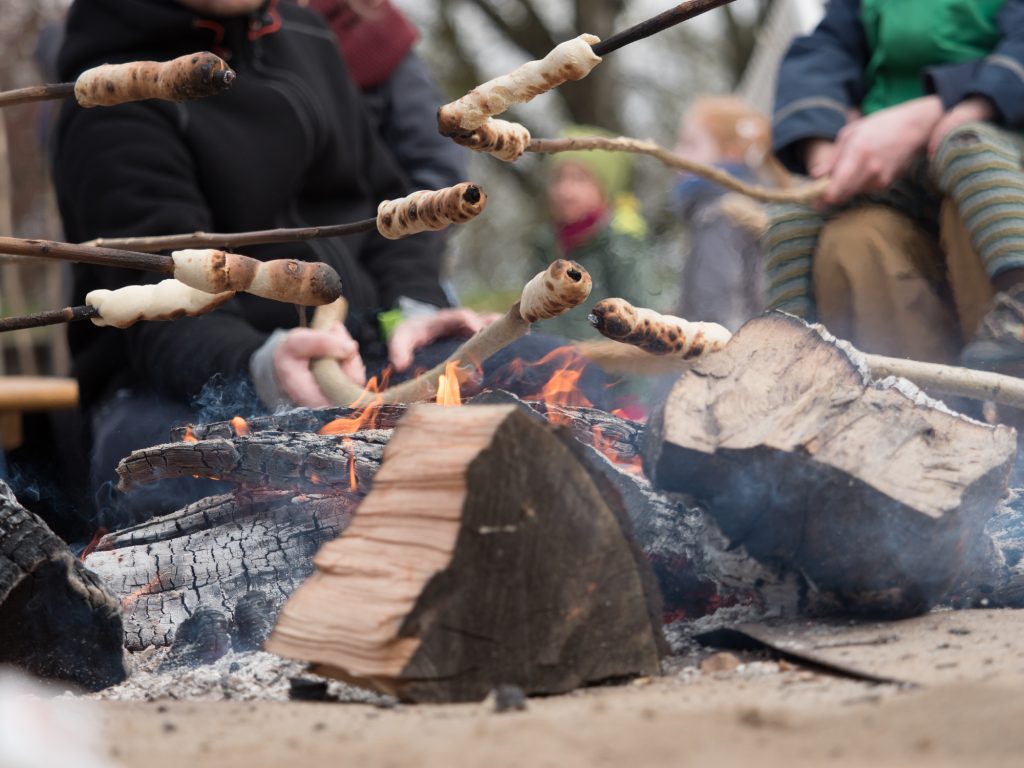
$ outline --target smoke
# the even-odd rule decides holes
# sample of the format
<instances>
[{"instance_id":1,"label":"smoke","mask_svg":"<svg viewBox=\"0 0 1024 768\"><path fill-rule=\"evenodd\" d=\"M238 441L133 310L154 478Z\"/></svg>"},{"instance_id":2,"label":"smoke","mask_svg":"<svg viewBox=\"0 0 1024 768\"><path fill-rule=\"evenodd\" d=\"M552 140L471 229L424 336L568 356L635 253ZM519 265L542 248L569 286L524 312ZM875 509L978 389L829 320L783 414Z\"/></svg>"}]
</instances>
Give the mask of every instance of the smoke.
<instances>
[{"instance_id":1,"label":"smoke","mask_svg":"<svg viewBox=\"0 0 1024 768\"><path fill-rule=\"evenodd\" d=\"M235 416L248 417L267 414L267 410L260 401L251 380L248 376L229 376L217 373L205 384L200 392L192 401L192 407L195 412L194 423L207 423L229 420Z\"/></svg>"}]
</instances>

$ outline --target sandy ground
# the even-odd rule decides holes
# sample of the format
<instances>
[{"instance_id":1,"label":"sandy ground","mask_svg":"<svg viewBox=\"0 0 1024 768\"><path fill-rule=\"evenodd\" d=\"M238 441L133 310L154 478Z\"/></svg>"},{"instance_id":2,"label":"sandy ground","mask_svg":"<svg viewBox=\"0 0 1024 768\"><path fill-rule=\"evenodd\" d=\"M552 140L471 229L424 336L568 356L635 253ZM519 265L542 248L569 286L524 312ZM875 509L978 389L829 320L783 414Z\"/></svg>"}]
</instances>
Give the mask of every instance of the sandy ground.
<instances>
[{"instance_id":1,"label":"sandy ground","mask_svg":"<svg viewBox=\"0 0 1024 768\"><path fill-rule=\"evenodd\" d=\"M715 672L694 667L695 659L674 661L665 677L531 701L524 712L496 713L492 704L378 707L362 704L219 701L76 701L71 705L98 719L104 731L107 752L119 765L176 768L350 765L366 768L412 766L629 766L911 766L1024 766L1024 611L974 611L934 614L912 622L802 631L798 625L776 633L801 638L805 649L876 675L914 681L903 685L879 685L823 674L763 656L746 655L738 668Z\"/></svg>"}]
</instances>

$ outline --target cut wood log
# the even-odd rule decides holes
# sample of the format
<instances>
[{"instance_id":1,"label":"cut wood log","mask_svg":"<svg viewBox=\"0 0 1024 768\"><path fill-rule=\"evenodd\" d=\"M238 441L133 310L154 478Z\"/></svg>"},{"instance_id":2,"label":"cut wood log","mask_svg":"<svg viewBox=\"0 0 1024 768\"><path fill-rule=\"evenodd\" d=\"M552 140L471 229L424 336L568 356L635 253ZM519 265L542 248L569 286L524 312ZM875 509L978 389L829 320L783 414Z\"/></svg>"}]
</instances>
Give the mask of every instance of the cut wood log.
<instances>
[{"instance_id":1,"label":"cut wood log","mask_svg":"<svg viewBox=\"0 0 1024 768\"><path fill-rule=\"evenodd\" d=\"M477 406L455 409L428 405L412 407L394 434L372 489L344 536L322 548L314 560L317 571L286 604L266 648L273 652L315 663L317 671L390 693L410 701L478 701L499 684L515 684L528 693L556 693L619 677L660 673L660 621L651 614L644 588L646 563L636 557L611 499L604 499L585 468L552 430L511 406Z\"/></svg>"},{"instance_id":2,"label":"cut wood log","mask_svg":"<svg viewBox=\"0 0 1024 768\"><path fill-rule=\"evenodd\" d=\"M645 468L656 489L689 492L704 504L731 541L762 561L790 563L800 570L819 593L841 611L900 617L924 611L941 599L961 572L973 566L967 560L1003 494L1017 448L1013 429L985 425L955 413L902 380L872 381L860 355L818 329L786 315L772 315L749 322L722 351L697 361L677 382L662 409L652 419L644 452Z\"/></svg>"},{"instance_id":3,"label":"cut wood log","mask_svg":"<svg viewBox=\"0 0 1024 768\"><path fill-rule=\"evenodd\" d=\"M10 488L0 481L0 664L10 663L38 676L70 681L95 691L122 681L126 675L123 659L121 614L118 601L97 577L72 555L68 548L39 517L21 507Z\"/></svg>"}]
</instances>

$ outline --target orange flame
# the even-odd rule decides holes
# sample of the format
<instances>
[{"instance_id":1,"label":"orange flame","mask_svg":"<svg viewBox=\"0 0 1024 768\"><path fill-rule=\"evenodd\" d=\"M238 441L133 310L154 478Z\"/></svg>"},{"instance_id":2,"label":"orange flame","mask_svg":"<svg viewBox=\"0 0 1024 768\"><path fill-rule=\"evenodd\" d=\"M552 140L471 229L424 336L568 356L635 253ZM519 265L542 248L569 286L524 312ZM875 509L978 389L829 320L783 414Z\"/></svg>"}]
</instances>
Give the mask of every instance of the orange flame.
<instances>
[{"instance_id":1,"label":"orange flame","mask_svg":"<svg viewBox=\"0 0 1024 768\"><path fill-rule=\"evenodd\" d=\"M251 435L251 431L249 426L245 419L240 416L236 416L231 419L230 423L237 437L246 437Z\"/></svg>"},{"instance_id":2,"label":"orange flame","mask_svg":"<svg viewBox=\"0 0 1024 768\"><path fill-rule=\"evenodd\" d=\"M462 405L461 391L458 374L458 361L449 361L446 365L444 374L439 377L436 399L437 404L448 407Z\"/></svg>"},{"instance_id":3,"label":"orange flame","mask_svg":"<svg viewBox=\"0 0 1024 768\"><path fill-rule=\"evenodd\" d=\"M539 391L523 398L527 400L539 400L550 406L567 406L592 407L592 403L578 388L578 383L587 364L587 360L574 345L567 345L554 349L538 361L528 364L517 361L519 370L515 372L516 362L512 365L515 373L520 373L526 368L553 364L559 366ZM568 423L568 418L554 411L549 411L547 416L550 422L556 424Z\"/></svg>"},{"instance_id":4,"label":"orange flame","mask_svg":"<svg viewBox=\"0 0 1024 768\"><path fill-rule=\"evenodd\" d=\"M380 394L380 386L376 377L371 377L360 396L348 407L360 409L351 417L345 417L336 419L323 426L319 431L319 435L348 435L353 434L363 429L372 429L376 428L377 419L383 400Z\"/></svg>"},{"instance_id":5,"label":"orange flame","mask_svg":"<svg viewBox=\"0 0 1024 768\"><path fill-rule=\"evenodd\" d=\"M349 451L348 467L349 477L349 490L353 492L358 491L358 484L356 472L356 464L355 447L353 441L349 438L344 438L344 444Z\"/></svg>"},{"instance_id":6,"label":"orange flame","mask_svg":"<svg viewBox=\"0 0 1024 768\"><path fill-rule=\"evenodd\" d=\"M104 527L99 527L95 532L86 546L81 553L79 557L80 561L84 561L88 555L94 551L102 539L109 531Z\"/></svg>"},{"instance_id":7,"label":"orange flame","mask_svg":"<svg viewBox=\"0 0 1024 768\"><path fill-rule=\"evenodd\" d=\"M199 441L195 434L192 425L188 425L186 429L185 433L182 439L184 442L195 443Z\"/></svg>"}]
</instances>

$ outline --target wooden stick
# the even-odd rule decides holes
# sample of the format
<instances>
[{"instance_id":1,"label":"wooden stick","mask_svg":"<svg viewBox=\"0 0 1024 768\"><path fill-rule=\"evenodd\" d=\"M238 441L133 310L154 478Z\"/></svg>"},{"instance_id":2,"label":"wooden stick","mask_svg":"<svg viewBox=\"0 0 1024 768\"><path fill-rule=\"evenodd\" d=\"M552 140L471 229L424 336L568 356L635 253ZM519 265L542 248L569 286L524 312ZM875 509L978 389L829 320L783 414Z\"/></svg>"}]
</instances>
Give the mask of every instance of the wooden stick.
<instances>
[{"instance_id":1,"label":"wooden stick","mask_svg":"<svg viewBox=\"0 0 1024 768\"><path fill-rule=\"evenodd\" d=\"M11 331L40 327L89 319L100 316L98 310L90 305L81 305L61 309L36 313L27 315L0 319L0 333Z\"/></svg>"},{"instance_id":2,"label":"wooden stick","mask_svg":"<svg viewBox=\"0 0 1024 768\"><path fill-rule=\"evenodd\" d=\"M208 51L186 55L164 62L141 61L102 65L83 72L74 82L33 86L0 93L0 108L15 105L39 101L61 99L73 96L81 107L108 106L149 99L176 101L192 100L218 94L231 87L236 73L221 59Z\"/></svg>"},{"instance_id":3,"label":"wooden stick","mask_svg":"<svg viewBox=\"0 0 1024 768\"><path fill-rule=\"evenodd\" d=\"M674 153L653 142L626 137L580 137L557 139L531 139L526 150L533 153L548 154L571 151L618 151L651 156L673 169L694 174L719 184L726 188L751 198L765 202L790 202L805 203L815 201L831 183L827 177L805 184L788 188L771 188L747 183L718 168L694 161Z\"/></svg>"},{"instance_id":4,"label":"wooden stick","mask_svg":"<svg viewBox=\"0 0 1024 768\"><path fill-rule=\"evenodd\" d=\"M62 99L74 95L75 83L60 83L26 87L3 92L0 92L0 108L10 106L41 101Z\"/></svg>"},{"instance_id":5,"label":"wooden stick","mask_svg":"<svg viewBox=\"0 0 1024 768\"><path fill-rule=\"evenodd\" d=\"M172 257L167 255L136 252L102 247L78 245L39 239L26 239L0 236L0 253L62 260L95 265L157 272L164 274L173 274L175 267Z\"/></svg>"},{"instance_id":6,"label":"wooden stick","mask_svg":"<svg viewBox=\"0 0 1024 768\"><path fill-rule=\"evenodd\" d=\"M639 23L608 38L592 46L594 53L602 57L629 44L648 37L707 12L725 5L734 0L688 0L656 16Z\"/></svg>"},{"instance_id":7,"label":"wooden stick","mask_svg":"<svg viewBox=\"0 0 1024 768\"><path fill-rule=\"evenodd\" d=\"M233 249L250 245L284 243L342 236L374 231L378 228L376 218L370 218L353 223L299 228L284 228L236 233L216 233L196 232L188 234L115 238L99 238L81 243L86 246L115 248L146 252L192 248L212 248Z\"/></svg>"},{"instance_id":8,"label":"wooden stick","mask_svg":"<svg viewBox=\"0 0 1024 768\"><path fill-rule=\"evenodd\" d=\"M325 358L312 362L311 369L324 395L336 405L357 405L406 403L432 399L436 396L439 380L453 362L460 383L467 381L480 370L488 358L529 332L533 321L552 318L582 303L590 294L591 278L584 268L575 262L560 259L529 281L524 288L520 299L500 318L471 337L443 362L421 375L374 395L368 393L344 374L336 360ZM341 303L317 308L311 325L313 329L327 330L340 320Z\"/></svg>"},{"instance_id":9,"label":"wooden stick","mask_svg":"<svg viewBox=\"0 0 1024 768\"><path fill-rule=\"evenodd\" d=\"M98 238L81 244L85 246L104 247L149 252L175 249L198 248L236 248L250 245L293 242L319 238L335 237L375 231L390 239L397 239L426 231L438 231L452 224L465 223L480 214L486 206L487 195L479 185L465 182L448 188L415 192L406 197L382 202L378 207L378 217L345 224L294 228L284 228L236 233L200 233L116 238Z\"/></svg>"}]
</instances>

